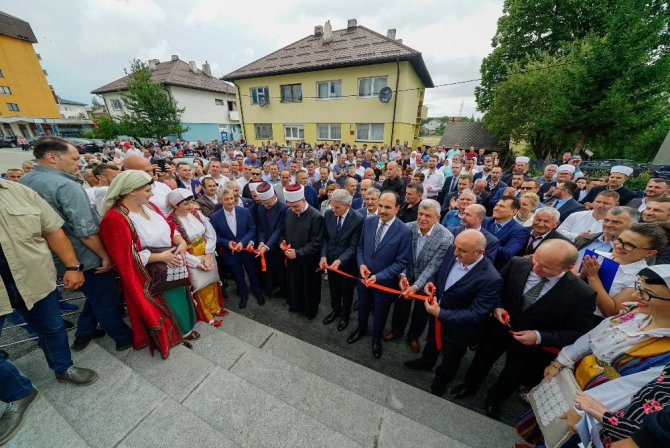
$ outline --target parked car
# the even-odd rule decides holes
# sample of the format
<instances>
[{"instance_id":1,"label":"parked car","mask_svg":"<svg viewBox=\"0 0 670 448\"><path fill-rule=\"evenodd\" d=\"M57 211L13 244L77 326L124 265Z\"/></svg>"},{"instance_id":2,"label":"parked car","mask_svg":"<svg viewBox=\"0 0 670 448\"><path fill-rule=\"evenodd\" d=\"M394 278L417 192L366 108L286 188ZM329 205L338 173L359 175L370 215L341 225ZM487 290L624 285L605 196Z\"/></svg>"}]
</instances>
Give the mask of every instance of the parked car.
<instances>
[{"instance_id":1,"label":"parked car","mask_svg":"<svg viewBox=\"0 0 670 448\"><path fill-rule=\"evenodd\" d=\"M102 146L95 142L90 140L79 138L66 138L67 141L77 148L80 154L101 152Z\"/></svg>"},{"instance_id":2,"label":"parked car","mask_svg":"<svg viewBox=\"0 0 670 448\"><path fill-rule=\"evenodd\" d=\"M602 159L598 160L583 161L579 168L584 172L603 171L609 171L614 166L621 165L633 168L633 175L636 176L642 172L643 168L639 163L629 159Z\"/></svg>"},{"instance_id":3,"label":"parked car","mask_svg":"<svg viewBox=\"0 0 670 448\"><path fill-rule=\"evenodd\" d=\"M4 137L0 137L0 147L17 147L17 137L15 136L2 136Z\"/></svg>"},{"instance_id":4,"label":"parked car","mask_svg":"<svg viewBox=\"0 0 670 448\"><path fill-rule=\"evenodd\" d=\"M663 178L670 181L670 165L660 165L659 167L652 172L652 177L658 177Z\"/></svg>"}]
</instances>

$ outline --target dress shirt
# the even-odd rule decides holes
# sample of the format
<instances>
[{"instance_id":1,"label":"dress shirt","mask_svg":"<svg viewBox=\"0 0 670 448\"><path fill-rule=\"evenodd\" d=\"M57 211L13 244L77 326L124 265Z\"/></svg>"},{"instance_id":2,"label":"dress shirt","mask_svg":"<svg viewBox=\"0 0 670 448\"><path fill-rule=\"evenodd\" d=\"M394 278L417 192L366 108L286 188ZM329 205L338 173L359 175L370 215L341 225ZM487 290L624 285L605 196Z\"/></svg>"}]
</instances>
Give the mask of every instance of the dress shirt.
<instances>
[{"instance_id":1,"label":"dress shirt","mask_svg":"<svg viewBox=\"0 0 670 448\"><path fill-rule=\"evenodd\" d=\"M543 235L537 236L531 231L525 250L527 251L527 250L530 244L533 250L537 248L550 232L548 232Z\"/></svg>"},{"instance_id":2,"label":"dress shirt","mask_svg":"<svg viewBox=\"0 0 670 448\"><path fill-rule=\"evenodd\" d=\"M445 180L444 174L437 169L432 172L429 169L422 171L425 177L423 184L424 189L423 198L434 198L438 196L443 187ZM428 191L428 187L431 187L432 191Z\"/></svg>"},{"instance_id":3,"label":"dress shirt","mask_svg":"<svg viewBox=\"0 0 670 448\"><path fill-rule=\"evenodd\" d=\"M418 258L427 240L431 235L433 229L435 225L433 225L424 236L419 228L417 228L418 235L415 258L416 259Z\"/></svg>"},{"instance_id":4,"label":"dress shirt","mask_svg":"<svg viewBox=\"0 0 670 448\"><path fill-rule=\"evenodd\" d=\"M580 250L577 262L577 265L581 264L585 251L589 250L606 254L611 252L613 248L612 242L608 242L604 241L604 234L602 234L592 242L592 243L585 247Z\"/></svg>"},{"instance_id":5,"label":"dress shirt","mask_svg":"<svg viewBox=\"0 0 670 448\"><path fill-rule=\"evenodd\" d=\"M340 230L343 225L350 210L349 208L344 214L340 217L335 216L336 220L336 227L337 225L337 221L340 220Z\"/></svg>"},{"instance_id":6,"label":"dress shirt","mask_svg":"<svg viewBox=\"0 0 670 448\"><path fill-rule=\"evenodd\" d=\"M548 280L544 285L536 301L541 300L542 297L553 288L556 284L565 274L564 272L556 276L546 277ZM538 284L541 280L541 277L531 270L530 274L525 284L523 292L524 294L534 286ZM536 345L541 344L541 335L539 331L535 331L536 335Z\"/></svg>"},{"instance_id":7,"label":"dress shirt","mask_svg":"<svg viewBox=\"0 0 670 448\"><path fill-rule=\"evenodd\" d=\"M380 244L383 240L391 225L392 225L396 218L395 217L390 220L391 221L386 222L380 238L379 242ZM376 230L378 230L380 225L381 226L383 222L380 217L379 221L378 226Z\"/></svg>"},{"instance_id":8,"label":"dress shirt","mask_svg":"<svg viewBox=\"0 0 670 448\"><path fill-rule=\"evenodd\" d=\"M643 212L646 208L647 206L647 202L646 198L647 197L643 198L640 204L637 209L639 212Z\"/></svg>"},{"instance_id":9,"label":"dress shirt","mask_svg":"<svg viewBox=\"0 0 670 448\"><path fill-rule=\"evenodd\" d=\"M563 236L569 239L570 241L574 241L579 234L585 231L592 233L602 232L602 219L599 220L594 217L594 212L590 210L586 210L584 211L574 212L567 217L564 222L560 224L557 230Z\"/></svg>"},{"instance_id":10,"label":"dress shirt","mask_svg":"<svg viewBox=\"0 0 670 448\"><path fill-rule=\"evenodd\" d=\"M444 288L445 291L462 278L476 265L482 260L484 256L482 255L475 261L469 265L464 265L457 259L452 266L446 280Z\"/></svg>"},{"instance_id":11,"label":"dress shirt","mask_svg":"<svg viewBox=\"0 0 670 448\"><path fill-rule=\"evenodd\" d=\"M562 199L560 200L556 199L552 205L555 209L560 209L561 206L565 203L570 199L572 198L565 198L567 199Z\"/></svg>"},{"instance_id":12,"label":"dress shirt","mask_svg":"<svg viewBox=\"0 0 670 448\"><path fill-rule=\"evenodd\" d=\"M234 209L230 212L224 209L224 213L226 220L227 223L232 233L236 236L237 236L236 218L235 209L233 208Z\"/></svg>"},{"instance_id":13,"label":"dress shirt","mask_svg":"<svg viewBox=\"0 0 670 448\"><path fill-rule=\"evenodd\" d=\"M501 222L497 222L495 219L493 222L494 226L493 224L494 235L504 227L504 226L513 221L513 219L508 219L508 220ZM499 225L499 229L498 227ZM497 231L496 229L497 227Z\"/></svg>"}]
</instances>

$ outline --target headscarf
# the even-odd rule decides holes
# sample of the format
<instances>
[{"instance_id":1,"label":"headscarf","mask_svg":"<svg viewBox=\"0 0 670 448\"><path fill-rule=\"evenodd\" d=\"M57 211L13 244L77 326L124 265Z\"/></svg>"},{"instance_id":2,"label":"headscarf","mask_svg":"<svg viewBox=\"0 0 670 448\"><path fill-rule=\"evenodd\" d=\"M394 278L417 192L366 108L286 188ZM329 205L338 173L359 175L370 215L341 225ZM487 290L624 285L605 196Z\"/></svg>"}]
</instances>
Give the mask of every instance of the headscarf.
<instances>
[{"instance_id":1,"label":"headscarf","mask_svg":"<svg viewBox=\"0 0 670 448\"><path fill-rule=\"evenodd\" d=\"M188 189L182 188L178 188L171 191L166 197L166 201L165 206L167 210L173 211L178 204L186 199L193 198L193 193Z\"/></svg>"},{"instance_id":2,"label":"headscarf","mask_svg":"<svg viewBox=\"0 0 670 448\"><path fill-rule=\"evenodd\" d=\"M151 183L153 179L150 175L143 171L137 170L128 170L124 171L114 178L107 191L103 201L102 208L100 211L101 216L114 206L114 203L121 197L133 191Z\"/></svg>"}]
</instances>

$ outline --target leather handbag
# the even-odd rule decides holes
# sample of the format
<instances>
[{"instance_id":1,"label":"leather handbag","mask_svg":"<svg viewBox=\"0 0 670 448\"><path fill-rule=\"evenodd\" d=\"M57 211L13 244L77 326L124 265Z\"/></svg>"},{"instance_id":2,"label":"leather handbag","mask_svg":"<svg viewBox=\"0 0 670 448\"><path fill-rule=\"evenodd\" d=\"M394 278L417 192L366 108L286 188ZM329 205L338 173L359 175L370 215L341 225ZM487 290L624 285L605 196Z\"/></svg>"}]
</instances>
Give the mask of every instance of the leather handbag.
<instances>
[{"instance_id":1,"label":"leather handbag","mask_svg":"<svg viewBox=\"0 0 670 448\"><path fill-rule=\"evenodd\" d=\"M151 294L157 294L179 287L188 287L190 284L188 269L185 263L180 266L173 267L164 262L154 262L146 265L146 268L151 277L150 290ZM146 248L153 253L160 253L171 249L171 247L162 247L156 248L150 247Z\"/></svg>"}]
</instances>

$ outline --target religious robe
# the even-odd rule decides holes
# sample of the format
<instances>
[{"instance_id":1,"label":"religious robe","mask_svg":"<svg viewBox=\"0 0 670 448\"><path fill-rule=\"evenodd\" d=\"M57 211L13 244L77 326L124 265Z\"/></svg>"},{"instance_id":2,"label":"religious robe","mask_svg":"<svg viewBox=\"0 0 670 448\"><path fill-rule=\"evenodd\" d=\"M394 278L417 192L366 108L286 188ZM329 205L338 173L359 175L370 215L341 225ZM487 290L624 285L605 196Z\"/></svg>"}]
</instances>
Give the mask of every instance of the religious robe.
<instances>
[{"instance_id":1,"label":"religious robe","mask_svg":"<svg viewBox=\"0 0 670 448\"><path fill-rule=\"evenodd\" d=\"M288 258L286 267L287 275L287 299L289 306L289 311L302 312L310 319L316 316L321 297L321 272L317 271L324 231L323 218L320 212L309 205L306 210L300 214L296 214L289 209L287 210L282 231L282 239L296 251L296 258L292 260Z\"/></svg>"}]
</instances>

